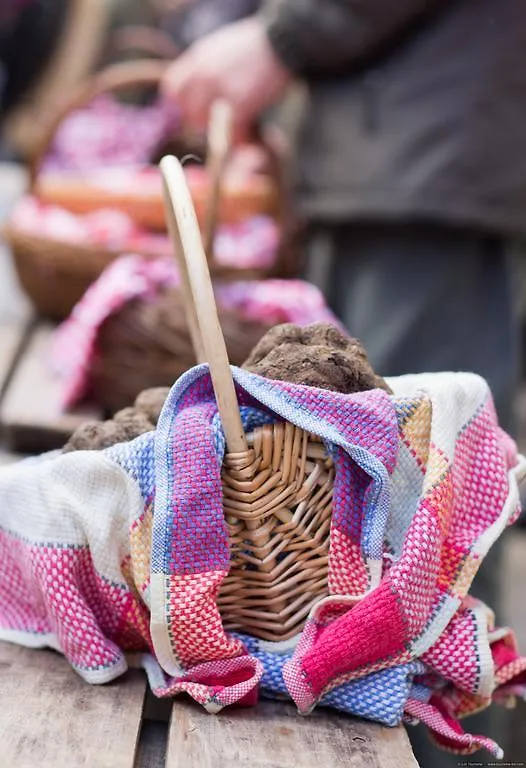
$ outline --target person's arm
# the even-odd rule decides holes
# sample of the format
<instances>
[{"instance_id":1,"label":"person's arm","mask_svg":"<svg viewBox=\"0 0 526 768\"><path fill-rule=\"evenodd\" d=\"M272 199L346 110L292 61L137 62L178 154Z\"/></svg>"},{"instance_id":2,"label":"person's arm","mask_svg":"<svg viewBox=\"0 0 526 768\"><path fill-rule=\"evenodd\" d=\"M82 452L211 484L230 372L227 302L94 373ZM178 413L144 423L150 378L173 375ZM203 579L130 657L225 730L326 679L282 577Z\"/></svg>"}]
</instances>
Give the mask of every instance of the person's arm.
<instances>
[{"instance_id":1,"label":"person's arm","mask_svg":"<svg viewBox=\"0 0 526 768\"><path fill-rule=\"evenodd\" d=\"M234 107L234 134L242 138L265 109L280 99L296 75L308 79L321 74L331 75L354 70L364 61L378 54L388 45L394 43L416 23L448 0L266 0L260 13L220 29L195 43L168 68L163 83L163 92L178 102L186 124L205 130L211 105L215 99L223 98Z\"/></svg>"},{"instance_id":2,"label":"person's arm","mask_svg":"<svg viewBox=\"0 0 526 768\"><path fill-rule=\"evenodd\" d=\"M422 21L439 7L451 0L265 0L261 12L272 47L284 65L297 76L308 77L323 74L334 74L354 68L360 63L377 55L387 46L391 45L414 25Z\"/></svg>"}]
</instances>

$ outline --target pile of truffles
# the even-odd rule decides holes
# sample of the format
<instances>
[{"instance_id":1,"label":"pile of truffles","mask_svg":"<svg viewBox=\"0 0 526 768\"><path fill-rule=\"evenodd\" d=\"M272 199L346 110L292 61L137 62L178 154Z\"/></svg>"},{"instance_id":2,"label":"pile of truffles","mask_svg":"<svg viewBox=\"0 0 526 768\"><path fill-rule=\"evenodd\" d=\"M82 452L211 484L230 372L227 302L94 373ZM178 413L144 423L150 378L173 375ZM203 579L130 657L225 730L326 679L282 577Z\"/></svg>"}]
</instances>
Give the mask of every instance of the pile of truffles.
<instances>
[{"instance_id":1,"label":"pile of truffles","mask_svg":"<svg viewBox=\"0 0 526 768\"><path fill-rule=\"evenodd\" d=\"M303 327L292 324L283 324L273 328L261 339L242 366L245 369L267 378L329 390L347 394L378 388L391 392L385 380L376 374L369 361L365 350L358 340L347 336L332 324L315 324ZM65 447L63 451L94 450L106 448L118 443L128 441L155 428L169 389L163 387L146 390L139 395L133 406L118 412L111 421L85 423L75 432Z\"/></svg>"},{"instance_id":2,"label":"pile of truffles","mask_svg":"<svg viewBox=\"0 0 526 768\"><path fill-rule=\"evenodd\" d=\"M64 447L64 452L69 452L83 450L99 450L113 446L121 442L128 442L145 433L154 430L157 424L162 408L170 390L164 386L143 391L137 398L133 407L129 407L117 412L111 420L86 422L75 431L68 442Z\"/></svg>"}]
</instances>

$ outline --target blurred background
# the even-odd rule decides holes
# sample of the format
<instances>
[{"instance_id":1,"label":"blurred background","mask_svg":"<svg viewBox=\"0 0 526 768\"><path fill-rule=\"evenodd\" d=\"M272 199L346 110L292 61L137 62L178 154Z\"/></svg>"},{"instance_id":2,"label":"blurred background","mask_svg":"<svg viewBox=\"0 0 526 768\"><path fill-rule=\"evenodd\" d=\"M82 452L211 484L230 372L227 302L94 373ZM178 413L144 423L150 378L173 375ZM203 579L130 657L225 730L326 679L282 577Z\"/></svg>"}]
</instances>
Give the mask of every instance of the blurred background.
<instances>
[{"instance_id":1,"label":"blurred background","mask_svg":"<svg viewBox=\"0 0 526 768\"><path fill-rule=\"evenodd\" d=\"M176 280L172 268L156 162L168 150L182 157L205 239L231 362L241 364L257 340L275 323L335 318L364 343L378 372L386 376L426 370L474 370L489 380L502 425L526 452L525 284L526 186L526 29L523 0L436 2L373 0L366 4L342 0L37 0L0 0L0 315L0 422L3 452L19 455L60 447L87 417L104 420L128 408L143 389L168 386L195 361ZM502 539L479 582L480 596L495 607L500 621L511 624L526 652L526 531L522 520ZM506 760L526 764L526 705L481 722L479 729L490 732L504 747ZM231 103L234 141L223 158L209 129L209 113L219 98ZM417 738L414 749L422 766L459 764ZM491 762L478 753L477 765Z\"/></svg>"}]
</instances>

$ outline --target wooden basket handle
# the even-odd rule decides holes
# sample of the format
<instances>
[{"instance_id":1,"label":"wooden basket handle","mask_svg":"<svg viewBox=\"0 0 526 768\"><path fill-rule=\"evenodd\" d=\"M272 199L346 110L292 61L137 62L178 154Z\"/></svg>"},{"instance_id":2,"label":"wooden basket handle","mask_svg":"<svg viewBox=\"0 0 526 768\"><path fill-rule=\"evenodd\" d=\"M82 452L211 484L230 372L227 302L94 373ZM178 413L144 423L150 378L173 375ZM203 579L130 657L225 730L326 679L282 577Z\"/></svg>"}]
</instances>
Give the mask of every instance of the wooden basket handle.
<instances>
[{"instance_id":1,"label":"wooden basket handle","mask_svg":"<svg viewBox=\"0 0 526 768\"><path fill-rule=\"evenodd\" d=\"M279 206L277 219L281 234L281 240L275 265L269 277L291 278L296 276L300 259L298 254L296 245L298 225L296 215L296 207L293 200L291 179L292 159L292 153L286 135L276 124L265 127L256 127L256 140L266 149L270 162L270 171L277 185Z\"/></svg>"},{"instance_id":2,"label":"wooden basket handle","mask_svg":"<svg viewBox=\"0 0 526 768\"><path fill-rule=\"evenodd\" d=\"M157 61L150 59L142 59L137 61L123 62L112 65L96 74L82 85L63 105L57 112L53 120L49 125L29 164L30 190L33 191L41 165L53 142L60 125L69 114L92 101L98 96L107 92L117 92L133 86L153 86L158 85L168 65L166 61Z\"/></svg>"},{"instance_id":3,"label":"wooden basket handle","mask_svg":"<svg viewBox=\"0 0 526 768\"><path fill-rule=\"evenodd\" d=\"M269 162L269 170L277 187L279 204L276 218L281 230L281 241L276 262L269 276L282 277L290 277L295 276L299 259L294 250L295 226L295 218L287 175L290 164L289 150L284 134L275 126L265 131L258 125L254 125L251 133L252 141L265 149ZM233 111L231 105L221 99L212 104L207 139L207 159L206 163L210 184L210 190L204 219L203 236L205 252L210 265L213 260L213 242L219 219L222 185L227 161L232 150Z\"/></svg>"},{"instance_id":4,"label":"wooden basket handle","mask_svg":"<svg viewBox=\"0 0 526 768\"><path fill-rule=\"evenodd\" d=\"M235 389L230 369L226 347L219 321L208 264L194 207L182 166L174 156L166 156L161 161L160 166L162 175L168 228L179 267L186 310L191 336L198 362L208 362L219 412L225 434L228 451L232 453L247 452L248 444L243 428Z\"/></svg>"},{"instance_id":5,"label":"wooden basket handle","mask_svg":"<svg viewBox=\"0 0 526 768\"><path fill-rule=\"evenodd\" d=\"M226 163L232 147L232 133L233 115L231 107L228 103L222 100L218 100L211 107L207 137L207 156L206 163L209 179L210 189L204 219L203 236L204 250L209 264L213 259L213 250L214 238L218 223L222 184Z\"/></svg>"}]
</instances>

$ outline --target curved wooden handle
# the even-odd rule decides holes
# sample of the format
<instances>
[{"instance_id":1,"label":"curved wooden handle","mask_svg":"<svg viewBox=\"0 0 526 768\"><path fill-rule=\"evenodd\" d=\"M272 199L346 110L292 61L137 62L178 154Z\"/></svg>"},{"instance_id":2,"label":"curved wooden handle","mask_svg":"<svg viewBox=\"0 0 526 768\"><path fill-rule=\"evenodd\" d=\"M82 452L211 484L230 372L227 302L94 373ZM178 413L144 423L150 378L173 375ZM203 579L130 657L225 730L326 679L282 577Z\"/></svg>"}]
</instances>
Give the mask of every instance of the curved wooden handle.
<instances>
[{"instance_id":1,"label":"curved wooden handle","mask_svg":"<svg viewBox=\"0 0 526 768\"><path fill-rule=\"evenodd\" d=\"M207 138L207 159L206 164L209 177L210 189L204 219L203 238L205 254L210 264L213 259L213 250L214 238L218 223L222 181L226 162L231 151L233 115L231 106L223 100L218 100L212 105L209 122Z\"/></svg>"},{"instance_id":2,"label":"curved wooden handle","mask_svg":"<svg viewBox=\"0 0 526 768\"><path fill-rule=\"evenodd\" d=\"M292 277L297 273L298 257L294 250L294 236L295 216L287 177L290 155L284 134L275 126L266 132L256 125L252 132L252 140L264 148L270 163L270 173L276 185L279 201L277 213L277 219L280 226L282 238L276 262L271 274L280 277ZM205 251L209 264L213 262L213 248L215 232L218 226L224 170L232 149L232 137L233 113L231 105L221 99L212 104L207 137L207 165L210 187L204 219L203 236Z\"/></svg>"},{"instance_id":3,"label":"curved wooden handle","mask_svg":"<svg viewBox=\"0 0 526 768\"><path fill-rule=\"evenodd\" d=\"M34 189L38 173L43 161L51 146L57 132L64 119L73 111L89 103L99 95L103 93L123 90L132 86L147 86L158 85L168 65L166 61L156 61L149 59L142 59L137 61L123 62L111 66L101 71L82 85L71 98L66 101L63 106L57 113L42 139L29 164L30 188Z\"/></svg>"},{"instance_id":4,"label":"curved wooden handle","mask_svg":"<svg viewBox=\"0 0 526 768\"><path fill-rule=\"evenodd\" d=\"M174 253L177 258L182 282L184 298L193 345L199 362L208 362L219 412L226 438L227 447L230 454L248 451L248 444L243 428L223 335L220 326L207 260L195 211L182 166L174 156L165 156L160 164L163 181L168 230L172 241Z\"/></svg>"},{"instance_id":5,"label":"curved wooden handle","mask_svg":"<svg viewBox=\"0 0 526 768\"><path fill-rule=\"evenodd\" d=\"M287 139L281 128L276 125L270 125L258 130L258 140L266 149L270 162L271 167L270 171L276 183L278 192L278 214L277 219L281 233L281 241L276 262L270 276L284 278L296 277L300 260L296 245L298 226L296 207L293 200L291 177L292 159L292 152Z\"/></svg>"}]
</instances>

